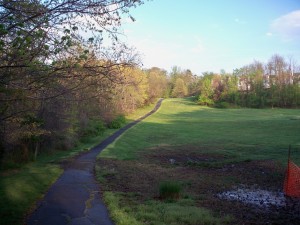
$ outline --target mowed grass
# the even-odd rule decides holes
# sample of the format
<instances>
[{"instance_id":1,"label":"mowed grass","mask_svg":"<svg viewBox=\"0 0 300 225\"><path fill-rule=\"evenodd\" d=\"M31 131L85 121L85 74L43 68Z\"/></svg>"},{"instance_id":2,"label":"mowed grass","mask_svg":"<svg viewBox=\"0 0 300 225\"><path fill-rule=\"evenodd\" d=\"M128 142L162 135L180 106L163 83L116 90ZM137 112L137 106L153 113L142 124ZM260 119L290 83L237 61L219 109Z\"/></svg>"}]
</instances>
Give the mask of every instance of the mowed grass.
<instances>
[{"instance_id":1,"label":"mowed grass","mask_svg":"<svg viewBox=\"0 0 300 225\"><path fill-rule=\"evenodd\" d=\"M234 109L219 109L199 106L190 98L185 99L167 99L163 101L162 106L155 114L147 118L127 131L117 140L106 148L98 157L103 160L108 159L117 160L113 162L118 165L118 161L128 162L128 169L123 166L122 170L128 171L122 176L134 177L135 173L129 165L133 162L138 164L144 162L144 157L152 152L157 155L159 151L171 151L171 155L181 150L189 153L195 151L201 155L220 156L220 162L208 162L203 164L213 167L230 165L241 162L249 162L259 160L278 161L282 166L286 166L289 145L292 145L292 160L300 165L300 109L248 109L244 108ZM199 206L199 200L193 200L201 195L190 198L171 202L167 202L153 198L145 202L134 196L135 192L131 193L115 191L122 187L118 180L117 169L112 165L114 173L106 175L111 178L107 180L104 176L100 176L99 181L109 187L104 194L104 198L109 208L112 217L117 225L142 224L170 224L174 225L189 224L231 224L235 221L231 216L221 215ZM172 177L169 170L157 164L157 170ZM106 165L102 169L100 161L95 171L98 175L105 171ZM220 182L235 183L223 176ZM145 175L151 179L150 171L145 170ZM274 170L274 178L279 175ZM142 168L135 167L138 172ZM234 181L240 179L233 176ZM189 204L181 204L188 200ZM160 153L165 156L169 153ZM184 182L180 179L175 182ZM216 184L220 186L217 179ZM137 186L141 185L136 181ZM200 218L194 215L201 215ZM155 177L160 177L160 173ZM135 188L140 191L140 187ZM137 195L142 194L137 191Z\"/></svg>"},{"instance_id":2,"label":"mowed grass","mask_svg":"<svg viewBox=\"0 0 300 225\"><path fill-rule=\"evenodd\" d=\"M100 157L114 158L124 160L133 159L137 159L140 152L151 151L152 147L167 146L200 146L204 149L207 147L206 153L213 153L222 154L230 157L236 161L270 159L279 161L284 164L287 160L288 150L290 144L292 147L292 159L300 165L300 109L248 109L244 108L236 109L220 109L198 106L189 98L186 99L167 99L163 101L162 106L155 114L149 117L129 130L101 153Z\"/></svg>"}]
</instances>

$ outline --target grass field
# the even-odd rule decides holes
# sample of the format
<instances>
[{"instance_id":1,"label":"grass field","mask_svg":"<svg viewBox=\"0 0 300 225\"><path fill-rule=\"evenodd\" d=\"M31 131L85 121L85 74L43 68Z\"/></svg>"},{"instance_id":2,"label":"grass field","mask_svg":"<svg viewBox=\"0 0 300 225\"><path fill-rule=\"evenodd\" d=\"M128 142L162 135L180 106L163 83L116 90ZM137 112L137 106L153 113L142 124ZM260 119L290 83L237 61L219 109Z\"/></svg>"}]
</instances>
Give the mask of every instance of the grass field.
<instances>
[{"instance_id":1,"label":"grass field","mask_svg":"<svg viewBox=\"0 0 300 225\"><path fill-rule=\"evenodd\" d=\"M300 164L300 110L292 109L218 109L198 106L189 99L168 99L163 102L162 107L156 114L148 118L131 129L117 141L102 152L101 157L105 157L121 159L134 159L138 157L137 153L153 147L162 146L181 146L188 145L206 147L210 148L210 153L220 153L228 155L238 160L271 159L279 160L280 162L285 163L287 159L287 154L288 146L291 145L298 154L293 155L295 161Z\"/></svg>"},{"instance_id":2,"label":"grass field","mask_svg":"<svg viewBox=\"0 0 300 225\"><path fill-rule=\"evenodd\" d=\"M129 130L114 143L107 147L98 157L98 163L96 167L97 176L102 185L106 202L117 225L126 224L170 224L174 225L185 224L244 224L245 220L253 224L264 224L268 223L285 224L293 224L300 218L287 218L285 211L267 215L248 206L234 202L220 201L215 195L238 185L256 186L268 190L278 190L282 188L287 157L288 147L292 145L292 157L294 162L300 165L300 110L294 109L220 109L198 106L190 99L165 99L160 110L153 115ZM183 189L179 199L171 201L162 198L159 194L159 188L160 182L178 182ZM182 211L182 220L178 218L178 213Z\"/></svg>"}]
</instances>

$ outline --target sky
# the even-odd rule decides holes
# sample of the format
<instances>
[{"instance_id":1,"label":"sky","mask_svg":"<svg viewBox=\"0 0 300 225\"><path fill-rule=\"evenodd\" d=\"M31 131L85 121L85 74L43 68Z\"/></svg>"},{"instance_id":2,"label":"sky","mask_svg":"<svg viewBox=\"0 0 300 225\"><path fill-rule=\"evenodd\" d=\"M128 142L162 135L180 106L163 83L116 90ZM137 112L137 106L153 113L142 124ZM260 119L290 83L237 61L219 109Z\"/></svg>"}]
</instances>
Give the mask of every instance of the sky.
<instances>
[{"instance_id":1,"label":"sky","mask_svg":"<svg viewBox=\"0 0 300 225\"><path fill-rule=\"evenodd\" d=\"M275 53L288 58L292 56L300 65L300 0L151 0L140 6L130 10L130 14L135 18L135 23L126 17L122 26L124 34L124 39L129 45L134 46L141 55L143 68L159 67L168 71L175 65L183 69L189 69L195 74L200 75L204 72L218 72L222 69L229 73L235 69L251 63L256 60L266 63Z\"/></svg>"}]
</instances>

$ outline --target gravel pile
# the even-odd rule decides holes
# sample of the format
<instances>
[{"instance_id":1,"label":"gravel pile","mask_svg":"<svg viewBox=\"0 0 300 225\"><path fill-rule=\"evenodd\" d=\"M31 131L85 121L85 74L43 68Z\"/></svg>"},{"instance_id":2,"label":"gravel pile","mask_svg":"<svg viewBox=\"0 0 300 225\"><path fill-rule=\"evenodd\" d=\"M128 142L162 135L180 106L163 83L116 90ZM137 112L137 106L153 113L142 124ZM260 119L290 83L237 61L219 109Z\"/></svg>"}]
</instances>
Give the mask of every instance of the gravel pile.
<instances>
[{"instance_id":1,"label":"gravel pile","mask_svg":"<svg viewBox=\"0 0 300 225\"><path fill-rule=\"evenodd\" d=\"M257 188L257 186L248 187L246 186L239 186L230 191L223 192L216 195L221 199L233 201L237 201L259 207L259 208L267 210L272 210L276 209L286 211L288 211L293 214L294 213L300 215L300 199L291 198L284 195L284 193L280 191L276 191L278 192L264 190Z\"/></svg>"}]
</instances>

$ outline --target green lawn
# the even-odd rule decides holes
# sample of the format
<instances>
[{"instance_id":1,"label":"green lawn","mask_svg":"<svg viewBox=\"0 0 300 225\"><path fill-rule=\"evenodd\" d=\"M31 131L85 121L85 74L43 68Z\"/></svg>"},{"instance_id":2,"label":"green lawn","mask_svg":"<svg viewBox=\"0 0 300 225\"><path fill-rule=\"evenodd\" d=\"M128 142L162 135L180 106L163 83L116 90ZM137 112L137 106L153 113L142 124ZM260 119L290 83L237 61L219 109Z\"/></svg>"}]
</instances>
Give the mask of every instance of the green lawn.
<instances>
[{"instance_id":1,"label":"green lawn","mask_svg":"<svg viewBox=\"0 0 300 225\"><path fill-rule=\"evenodd\" d=\"M283 184L284 169L286 165L289 145L292 145L292 155L293 161L300 165L300 109L219 109L199 106L193 102L191 98L185 99L165 99L159 111L144 120L124 133L120 138L106 148L98 157L98 162L96 167L97 177L101 183L105 201L114 220L117 225L146 224L163 225L245 224L241 215L248 212L253 223L259 215L249 209L245 206L241 207L228 202L222 202L215 197L218 192L240 184L259 185L263 188L278 190ZM158 183L170 180L174 180L182 185L183 191L181 198L177 201L168 202L158 197ZM183 162L188 157L195 157L201 161L189 163ZM167 160L174 157L179 163L172 166ZM267 219L266 224L275 222ZM239 169L244 171L242 175ZM235 172L234 168L239 168ZM260 170L256 170L259 166Z\"/></svg>"},{"instance_id":2,"label":"green lawn","mask_svg":"<svg viewBox=\"0 0 300 225\"><path fill-rule=\"evenodd\" d=\"M230 155L238 160L273 159L278 160L285 164L287 157L288 146L292 145L292 156L296 163L300 164L300 110L296 109L220 109L198 106L189 99L165 99L161 108L157 113L146 119L128 131L118 140L103 151L100 157L105 157L121 159L136 159L138 151L148 151L151 147L168 145L169 146L181 146L185 145L202 146L207 146L211 153L215 152Z\"/></svg>"}]
</instances>

